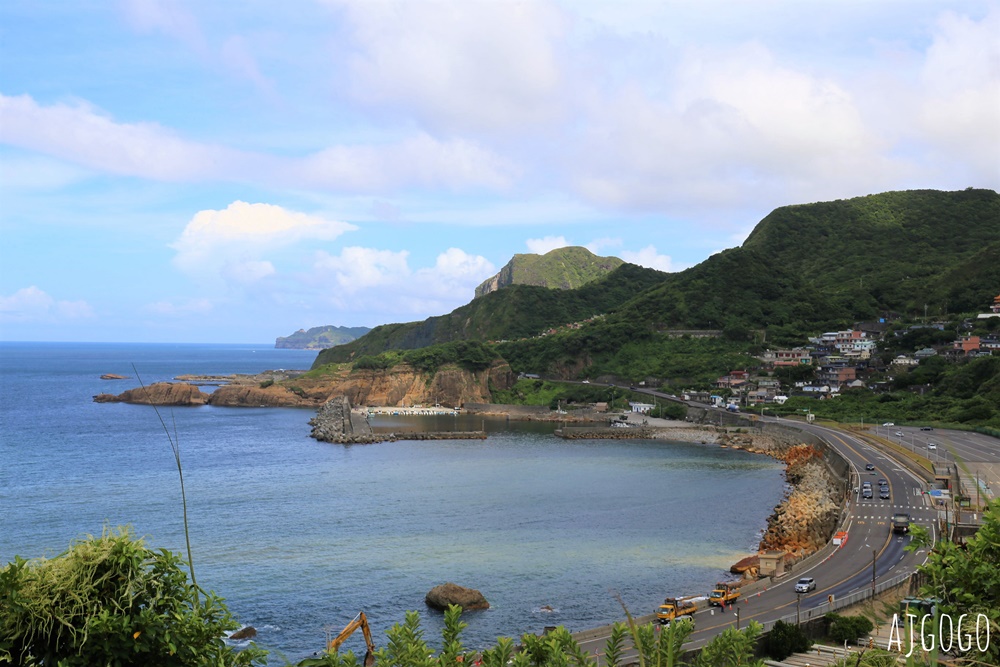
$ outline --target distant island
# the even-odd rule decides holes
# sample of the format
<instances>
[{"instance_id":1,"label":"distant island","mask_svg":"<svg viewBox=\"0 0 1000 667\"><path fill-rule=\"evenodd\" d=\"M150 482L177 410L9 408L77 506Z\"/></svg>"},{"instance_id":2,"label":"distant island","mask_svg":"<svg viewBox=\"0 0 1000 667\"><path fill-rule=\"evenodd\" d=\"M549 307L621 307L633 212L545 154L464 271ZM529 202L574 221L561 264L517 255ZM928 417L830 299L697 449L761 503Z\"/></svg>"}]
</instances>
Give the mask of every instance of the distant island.
<instances>
[{"instance_id":1,"label":"distant island","mask_svg":"<svg viewBox=\"0 0 1000 667\"><path fill-rule=\"evenodd\" d=\"M344 327L329 325L325 326L314 327L307 330L301 329L286 337L276 337L275 349L324 349L350 342L364 335L371 330L366 327Z\"/></svg>"}]
</instances>

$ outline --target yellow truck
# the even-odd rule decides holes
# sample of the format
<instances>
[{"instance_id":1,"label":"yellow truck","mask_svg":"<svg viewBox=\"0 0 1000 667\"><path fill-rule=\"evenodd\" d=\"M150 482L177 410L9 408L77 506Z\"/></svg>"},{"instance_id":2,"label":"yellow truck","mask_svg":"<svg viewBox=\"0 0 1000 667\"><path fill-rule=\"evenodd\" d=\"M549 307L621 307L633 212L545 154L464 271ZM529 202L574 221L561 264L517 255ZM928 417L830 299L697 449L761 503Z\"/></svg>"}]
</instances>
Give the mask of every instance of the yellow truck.
<instances>
[{"instance_id":1,"label":"yellow truck","mask_svg":"<svg viewBox=\"0 0 1000 667\"><path fill-rule=\"evenodd\" d=\"M728 604L731 604L739 598L740 594L738 588L727 582L719 582L712 591L709 596L709 605L724 607Z\"/></svg>"},{"instance_id":2,"label":"yellow truck","mask_svg":"<svg viewBox=\"0 0 1000 667\"><path fill-rule=\"evenodd\" d=\"M688 596L679 598L667 597L662 605L660 605L657 615L657 619L660 624L667 625L677 619L687 617L692 617L697 610L696 600L699 596Z\"/></svg>"}]
</instances>

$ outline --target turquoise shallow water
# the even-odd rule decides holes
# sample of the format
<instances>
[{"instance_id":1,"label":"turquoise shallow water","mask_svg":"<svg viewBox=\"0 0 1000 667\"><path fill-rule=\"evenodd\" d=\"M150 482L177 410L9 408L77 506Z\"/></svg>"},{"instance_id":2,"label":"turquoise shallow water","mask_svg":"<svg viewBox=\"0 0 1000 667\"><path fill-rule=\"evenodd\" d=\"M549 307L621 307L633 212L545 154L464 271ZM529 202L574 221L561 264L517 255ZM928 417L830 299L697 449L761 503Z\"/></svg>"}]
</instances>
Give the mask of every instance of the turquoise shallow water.
<instances>
[{"instance_id":1,"label":"turquoise shallow water","mask_svg":"<svg viewBox=\"0 0 1000 667\"><path fill-rule=\"evenodd\" d=\"M367 612L378 640L408 609L421 611L428 639L437 639L441 616L424 608L423 596L432 586L449 581L481 589L494 606L465 616L467 645L486 646L499 635L514 636L560 623L576 631L620 618L619 595L634 614L648 613L668 594L704 593L736 560L751 550L784 488L781 465L765 457L706 445L652 441L563 441L551 435L551 426L487 421L488 439L392 443L345 447L318 443L308 438L310 411L200 407L168 410L163 415L176 429L184 464L196 571L201 585L224 596L236 616L259 629L258 642L295 660L323 647L327 630L336 632L360 610ZM131 524L155 546L182 551L183 539L177 471L161 425L149 407L92 403L94 393L123 391L136 383L98 380L101 373L131 374L133 361L147 383L186 373L257 372L272 368L307 368L315 353L247 346L44 344L0 343L3 397L0 403L0 560L58 553L75 537L101 531L103 524Z\"/></svg>"}]
</instances>

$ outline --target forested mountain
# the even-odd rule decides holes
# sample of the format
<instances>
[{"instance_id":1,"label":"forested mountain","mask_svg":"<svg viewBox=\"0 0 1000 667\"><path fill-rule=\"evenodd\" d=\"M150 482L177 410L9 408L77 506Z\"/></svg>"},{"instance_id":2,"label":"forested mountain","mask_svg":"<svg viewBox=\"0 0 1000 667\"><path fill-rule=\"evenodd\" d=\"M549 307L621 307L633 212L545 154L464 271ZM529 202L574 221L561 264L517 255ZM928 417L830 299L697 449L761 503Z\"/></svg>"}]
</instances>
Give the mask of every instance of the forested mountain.
<instances>
[{"instance_id":1,"label":"forested mountain","mask_svg":"<svg viewBox=\"0 0 1000 667\"><path fill-rule=\"evenodd\" d=\"M634 295L662 281L667 274L630 264L623 264L608 275L574 290L561 290L525 285L513 285L480 297L448 314L430 318L421 322L381 325L356 341L321 352L313 367L333 362L349 361L361 355L373 355L388 350L407 350L460 340L495 341L534 336L550 328L587 319L614 310Z\"/></svg>"},{"instance_id":2,"label":"forested mountain","mask_svg":"<svg viewBox=\"0 0 1000 667\"><path fill-rule=\"evenodd\" d=\"M528 285L558 289L575 289L606 275L623 264L623 260L616 257L599 257L583 247L572 246L552 250L542 255L534 254L517 254L495 275L478 286L475 291L475 296L479 297L511 285Z\"/></svg>"},{"instance_id":3,"label":"forested mountain","mask_svg":"<svg viewBox=\"0 0 1000 667\"><path fill-rule=\"evenodd\" d=\"M808 334L887 314L924 315L940 316L984 307L1000 289L1000 195L993 191L969 189L955 192L927 191L891 192L845 200L778 208L762 220L741 247L726 250L685 271L669 275L625 264L604 278L572 291L512 286L477 299L449 314L413 324L380 326L358 341L322 353L316 364L348 360L356 354L375 354L390 349L408 349L455 340L509 340L536 336L549 328L603 313L606 317L555 337L537 338L503 345L501 350L517 371L545 372L555 367L578 368L596 363L610 370L627 361L614 359L665 329L714 329L726 331L731 339L745 339L750 331L766 331L768 342L793 342Z\"/></svg>"}]
</instances>

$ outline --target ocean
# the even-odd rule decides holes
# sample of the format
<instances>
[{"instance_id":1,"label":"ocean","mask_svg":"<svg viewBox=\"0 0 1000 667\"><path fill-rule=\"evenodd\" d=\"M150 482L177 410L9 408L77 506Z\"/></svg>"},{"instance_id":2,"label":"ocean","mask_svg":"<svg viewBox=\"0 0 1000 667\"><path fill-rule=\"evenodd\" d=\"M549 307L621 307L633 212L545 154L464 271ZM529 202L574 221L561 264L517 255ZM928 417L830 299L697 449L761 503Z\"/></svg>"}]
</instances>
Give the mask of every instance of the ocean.
<instances>
[{"instance_id":1,"label":"ocean","mask_svg":"<svg viewBox=\"0 0 1000 667\"><path fill-rule=\"evenodd\" d=\"M367 614L378 646L385 645L385 631L411 610L420 612L427 641L438 645L443 615L425 608L424 595L436 585L450 581L482 591L492 608L464 614L466 646L484 648L497 639L563 624L573 632L622 619L621 600L633 615L650 614L667 595L706 594L736 560L754 551L767 518L786 490L781 464L766 457L704 444L646 440L564 441L552 435L553 424L477 420L488 432L488 439L405 442L347 446L318 443L309 437L310 410L201 407L159 409L180 447L186 489L195 569L200 586L222 596L237 619L258 629L257 643L294 662L317 652L361 610ZM153 547L185 552L180 493L175 460L161 422L149 406L93 403L92 396L136 387L135 369L146 384L185 374L226 374L309 368L317 353L248 345L41 343L0 343L0 565L15 557L57 556L75 539L127 523ZM364 651L359 632L342 650ZM128 380L100 380L107 373L131 376ZM423 424L430 430L447 425L438 418ZM422 427L410 416L404 428ZM376 425L393 425L385 416Z\"/></svg>"}]
</instances>

